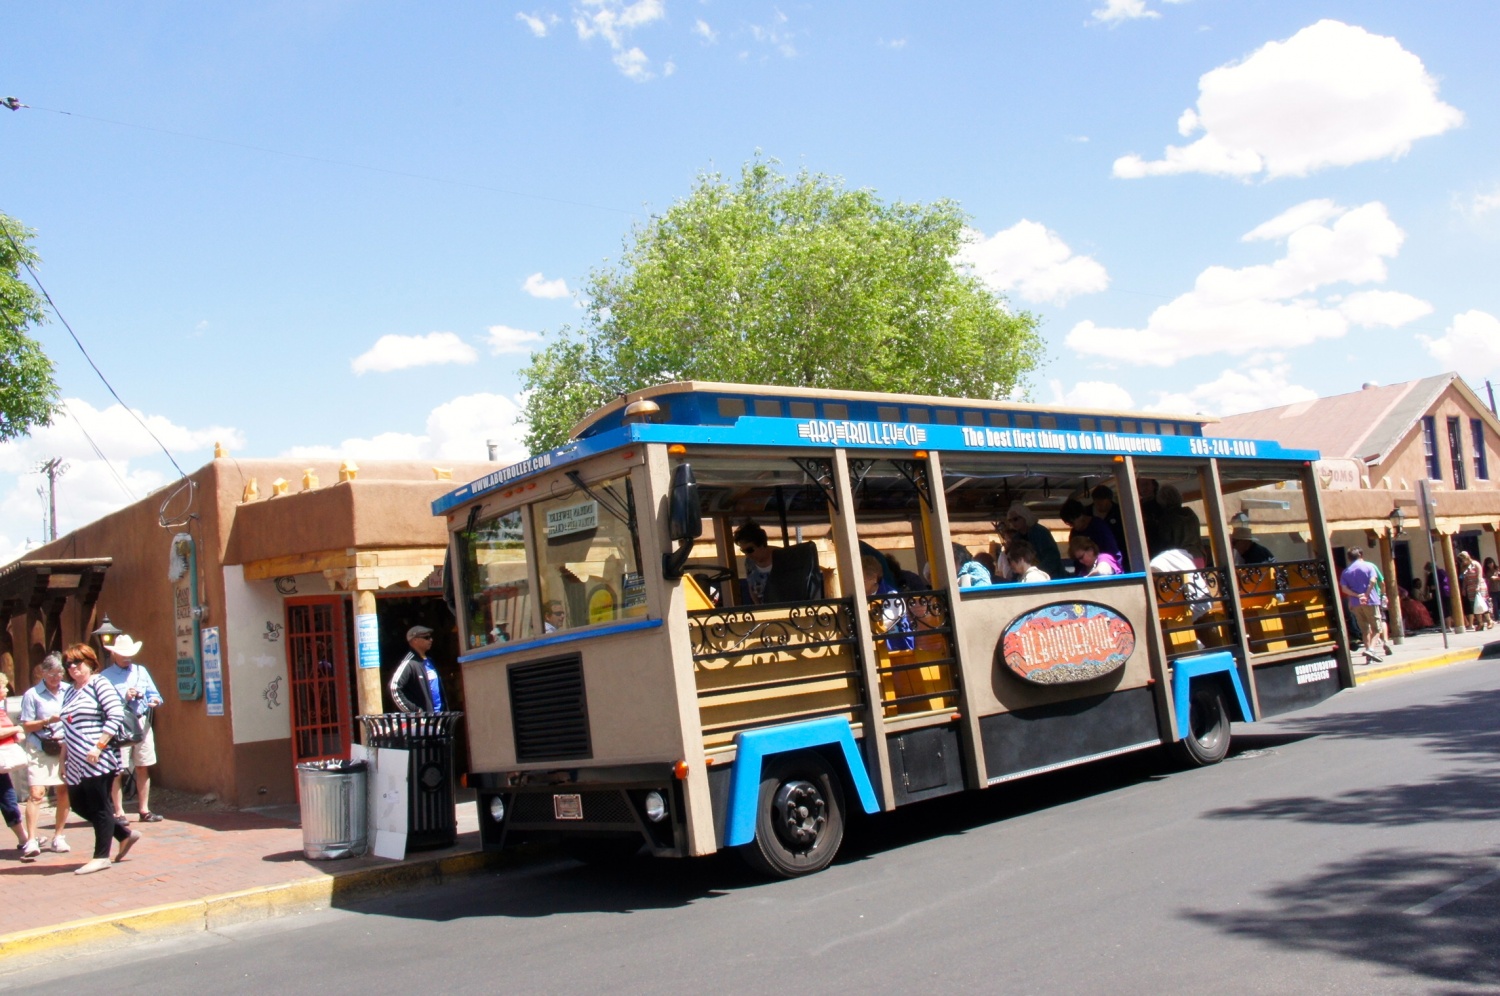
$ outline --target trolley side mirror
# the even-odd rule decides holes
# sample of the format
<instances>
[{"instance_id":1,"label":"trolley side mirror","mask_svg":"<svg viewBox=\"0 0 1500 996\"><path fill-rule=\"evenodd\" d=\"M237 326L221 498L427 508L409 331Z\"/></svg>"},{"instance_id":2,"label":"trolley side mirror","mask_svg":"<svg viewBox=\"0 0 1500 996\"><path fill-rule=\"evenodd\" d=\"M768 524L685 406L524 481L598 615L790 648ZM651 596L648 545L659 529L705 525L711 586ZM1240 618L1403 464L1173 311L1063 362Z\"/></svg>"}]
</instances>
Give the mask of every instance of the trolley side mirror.
<instances>
[{"instance_id":1,"label":"trolley side mirror","mask_svg":"<svg viewBox=\"0 0 1500 996\"><path fill-rule=\"evenodd\" d=\"M663 576L669 580L681 579L693 547L693 541L703 533L702 510L697 483L690 464L683 462L674 469L669 496L668 524L669 538L678 544L674 550L663 555Z\"/></svg>"}]
</instances>

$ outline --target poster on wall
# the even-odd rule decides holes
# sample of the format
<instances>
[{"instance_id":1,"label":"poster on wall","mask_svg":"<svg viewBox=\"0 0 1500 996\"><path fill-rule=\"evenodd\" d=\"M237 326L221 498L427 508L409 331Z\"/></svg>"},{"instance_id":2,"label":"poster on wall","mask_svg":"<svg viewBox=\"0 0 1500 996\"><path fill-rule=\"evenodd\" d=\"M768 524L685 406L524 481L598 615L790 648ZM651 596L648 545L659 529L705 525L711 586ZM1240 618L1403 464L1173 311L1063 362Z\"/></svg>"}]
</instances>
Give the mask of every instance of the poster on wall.
<instances>
[{"instance_id":1,"label":"poster on wall","mask_svg":"<svg viewBox=\"0 0 1500 996\"><path fill-rule=\"evenodd\" d=\"M355 623L358 665L362 669L372 668L378 669L380 665L378 633L379 635L378 619L375 613L356 614Z\"/></svg>"},{"instance_id":2,"label":"poster on wall","mask_svg":"<svg viewBox=\"0 0 1500 996\"><path fill-rule=\"evenodd\" d=\"M218 627L206 627L201 630L204 694L208 716L224 716L223 684L219 632Z\"/></svg>"}]
</instances>

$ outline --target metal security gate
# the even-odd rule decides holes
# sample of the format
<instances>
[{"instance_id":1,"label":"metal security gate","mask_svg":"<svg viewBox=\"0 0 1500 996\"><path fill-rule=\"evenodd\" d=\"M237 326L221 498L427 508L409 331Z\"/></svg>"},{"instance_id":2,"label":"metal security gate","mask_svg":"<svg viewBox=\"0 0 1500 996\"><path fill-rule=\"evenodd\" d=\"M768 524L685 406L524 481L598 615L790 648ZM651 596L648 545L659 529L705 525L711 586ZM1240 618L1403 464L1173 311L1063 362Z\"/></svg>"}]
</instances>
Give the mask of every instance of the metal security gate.
<instances>
[{"instance_id":1,"label":"metal security gate","mask_svg":"<svg viewBox=\"0 0 1500 996\"><path fill-rule=\"evenodd\" d=\"M295 762L348 757L352 727L352 705L350 697L344 599L338 596L314 596L286 600L287 653L292 707L292 746Z\"/></svg>"}]
</instances>

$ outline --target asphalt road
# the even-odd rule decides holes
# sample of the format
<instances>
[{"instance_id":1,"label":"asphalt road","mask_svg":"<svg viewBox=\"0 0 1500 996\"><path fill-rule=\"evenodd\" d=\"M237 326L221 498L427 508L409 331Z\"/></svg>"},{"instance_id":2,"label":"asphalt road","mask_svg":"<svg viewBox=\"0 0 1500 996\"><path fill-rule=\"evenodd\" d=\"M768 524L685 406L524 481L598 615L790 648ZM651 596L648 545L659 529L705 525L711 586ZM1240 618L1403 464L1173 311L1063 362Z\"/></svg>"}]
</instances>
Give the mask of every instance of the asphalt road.
<instances>
[{"instance_id":1,"label":"asphalt road","mask_svg":"<svg viewBox=\"0 0 1500 996\"><path fill-rule=\"evenodd\" d=\"M1436 993L1500 991L1500 661L1477 661L1349 690L1317 709L1237 730L1232 759L1210 769L1174 772L1153 755L1139 755L908 809L858 825L838 864L820 875L789 882L761 883L731 856L687 862L641 860L602 872L559 859L351 908L289 917L1 975L0 990L85 993L212 991L216 993L578 992L623 991L769 993L948 991L1162 993Z\"/></svg>"}]
</instances>

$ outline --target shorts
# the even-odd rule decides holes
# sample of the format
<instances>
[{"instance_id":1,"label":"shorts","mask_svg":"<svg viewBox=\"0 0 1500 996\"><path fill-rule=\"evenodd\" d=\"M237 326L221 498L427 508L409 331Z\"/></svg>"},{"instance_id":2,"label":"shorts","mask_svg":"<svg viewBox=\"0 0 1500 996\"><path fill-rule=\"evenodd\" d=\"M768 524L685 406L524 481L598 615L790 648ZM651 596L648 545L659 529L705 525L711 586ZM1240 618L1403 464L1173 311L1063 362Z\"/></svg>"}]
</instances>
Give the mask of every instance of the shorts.
<instances>
[{"instance_id":1,"label":"shorts","mask_svg":"<svg viewBox=\"0 0 1500 996\"><path fill-rule=\"evenodd\" d=\"M62 768L62 754L50 755L42 750L34 747L29 742L24 746L30 761L26 770L26 780L29 786L60 786L64 784Z\"/></svg>"},{"instance_id":2,"label":"shorts","mask_svg":"<svg viewBox=\"0 0 1500 996\"><path fill-rule=\"evenodd\" d=\"M123 771L131 771L139 767L148 767L157 763L157 759L154 742L154 733L146 721L142 743L120 747Z\"/></svg>"},{"instance_id":3,"label":"shorts","mask_svg":"<svg viewBox=\"0 0 1500 996\"><path fill-rule=\"evenodd\" d=\"M1377 607L1370 604L1356 604L1351 606L1351 614L1363 637L1366 648L1372 648L1379 638L1377 617L1375 611Z\"/></svg>"}]
</instances>

